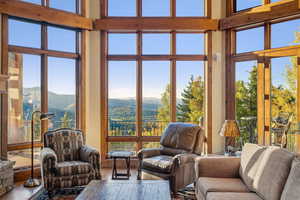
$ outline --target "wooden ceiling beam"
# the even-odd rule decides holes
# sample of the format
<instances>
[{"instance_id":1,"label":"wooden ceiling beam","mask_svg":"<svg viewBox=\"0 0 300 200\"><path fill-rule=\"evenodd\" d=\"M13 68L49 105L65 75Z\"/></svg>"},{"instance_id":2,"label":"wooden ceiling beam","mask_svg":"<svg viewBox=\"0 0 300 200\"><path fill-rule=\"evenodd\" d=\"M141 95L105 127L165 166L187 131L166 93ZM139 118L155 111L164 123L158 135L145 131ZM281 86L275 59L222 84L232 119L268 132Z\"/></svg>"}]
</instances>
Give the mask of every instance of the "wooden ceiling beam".
<instances>
[{"instance_id":1,"label":"wooden ceiling beam","mask_svg":"<svg viewBox=\"0 0 300 200\"><path fill-rule=\"evenodd\" d=\"M220 20L220 29L222 30L240 27L243 26L247 26L253 24L263 23L263 22L275 20L275 19L287 17L300 14L300 10L298 4L299 4L298 0L283 0L281 1L272 3L253 8L248 10L237 13L232 16Z\"/></svg>"},{"instance_id":2,"label":"wooden ceiling beam","mask_svg":"<svg viewBox=\"0 0 300 200\"><path fill-rule=\"evenodd\" d=\"M160 17L142 17L138 18L134 17L108 17L110 18L98 19L94 21L94 29L99 30L107 30L112 31L121 30L119 31L137 30L141 31L148 30L168 30L189 31L199 31L218 30L219 24L219 20L214 19L202 18L194 18L186 17L182 18Z\"/></svg>"},{"instance_id":3,"label":"wooden ceiling beam","mask_svg":"<svg viewBox=\"0 0 300 200\"><path fill-rule=\"evenodd\" d=\"M12 16L45 22L52 24L64 26L72 28L76 28L83 29L92 30L93 26L93 23L91 19L83 17L77 14L63 11L29 3L16 0L0 0L0 13L5 14Z\"/></svg>"}]
</instances>

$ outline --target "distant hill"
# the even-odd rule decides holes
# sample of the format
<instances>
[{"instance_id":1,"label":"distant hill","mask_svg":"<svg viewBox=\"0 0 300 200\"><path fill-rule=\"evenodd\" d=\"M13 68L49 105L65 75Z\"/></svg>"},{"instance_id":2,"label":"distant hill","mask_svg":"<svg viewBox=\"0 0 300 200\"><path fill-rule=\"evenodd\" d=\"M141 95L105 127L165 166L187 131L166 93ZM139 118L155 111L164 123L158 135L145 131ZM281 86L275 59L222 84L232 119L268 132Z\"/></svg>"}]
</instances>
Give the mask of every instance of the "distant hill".
<instances>
[{"instance_id":1,"label":"distant hill","mask_svg":"<svg viewBox=\"0 0 300 200\"><path fill-rule=\"evenodd\" d=\"M136 100L132 98L115 99L111 98L113 99L109 99L109 117L114 120L135 120L136 104ZM71 117L75 116L74 109L75 111L75 95L57 94L53 92L48 92L49 106L49 112L53 112L57 115L57 119L60 119L63 115L66 112L70 113ZM156 119L157 111L161 103L159 98L143 98L143 118L151 120L152 119ZM24 88L23 92L24 94L24 106L26 110L30 111L29 99L31 99L35 105L40 105L40 88L36 87L34 88Z\"/></svg>"}]
</instances>

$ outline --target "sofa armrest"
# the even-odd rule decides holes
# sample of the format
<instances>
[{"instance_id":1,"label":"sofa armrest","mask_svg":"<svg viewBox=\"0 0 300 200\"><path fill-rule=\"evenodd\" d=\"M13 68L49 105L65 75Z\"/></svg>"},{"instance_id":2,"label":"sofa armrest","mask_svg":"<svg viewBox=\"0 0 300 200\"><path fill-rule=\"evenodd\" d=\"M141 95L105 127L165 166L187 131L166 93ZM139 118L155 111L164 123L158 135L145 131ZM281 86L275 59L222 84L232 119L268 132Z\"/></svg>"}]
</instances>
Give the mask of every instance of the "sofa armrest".
<instances>
[{"instance_id":1,"label":"sofa armrest","mask_svg":"<svg viewBox=\"0 0 300 200\"><path fill-rule=\"evenodd\" d=\"M42 173L43 176L47 176L47 175L55 173L55 168L57 164L57 156L55 152L50 148L43 148L40 155L41 155Z\"/></svg>"},{"instance_id":2,"label":"sofa armrest","mask_svg":"<svg viewBox=\"0 0 300 200\"><path fill-rule=\"evenodd\" d=\"M197 157L195 161L196 178L203 177L225 178L235 178L239 177L240 159L241 158L235 157Z\"/></svg>"},{"instance_id":3,"label":"sofa armrest","mask_svg":"<svg viewBox=\"0 0 300 200\"><path fill-rule=\"evenodd\" d=\"M137 154L138 157L141 161L144 158L146 158L154 156L161 155L161 148L147 148L145 149L141 149Z\"/></svg>"},{"instance_id":4,"label":"sofa armrest","mask_svg":"<svg viewBox=\"0 0 300 200\"><path fill-rule=\"evenodd\" d=\"M90 163L95 171L95 178L97 179L101 179L100 166L100 155L99 151L94 148L90 147L86 145L85 145L81 147L79 153L80 151L80 160L86 162Z\"/></svg>"}]
</instances>

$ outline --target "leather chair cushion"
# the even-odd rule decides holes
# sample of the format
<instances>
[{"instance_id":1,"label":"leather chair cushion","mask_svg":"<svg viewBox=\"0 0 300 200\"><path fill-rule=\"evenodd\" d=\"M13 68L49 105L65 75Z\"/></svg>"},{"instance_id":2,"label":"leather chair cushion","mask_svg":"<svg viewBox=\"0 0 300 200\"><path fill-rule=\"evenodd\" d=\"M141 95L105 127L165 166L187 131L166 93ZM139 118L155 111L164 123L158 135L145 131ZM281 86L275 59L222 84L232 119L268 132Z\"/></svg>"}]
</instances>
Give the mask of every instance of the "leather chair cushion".
<instances>
[{"instance_id":1,"label":"leather chair cushion","mask_svg":"<svg viewBox=\"0 0 300 200\"><path fill-rule=\"evenodd\" d=\"M183 123L170 123L162 136L160 142L162 146L172 148L178 149L182 149L190 152L194 150L194 147L197 139L197 135L201 128L199 126L191 124Z\"/></svg>"},{"instance_id":2,"label":"leather chair cushion","mask_svg":"<svg viewBox=\"0 0 300 200\"><path fill-rule=\"evenodd\" d=\"M143 159L142 166L143 169L153 170L154 171L164 173L170 173L172 168L173 162L173 158L172 156L162 155L158 155L160 156L156 156L148 158Z\"/></svg>"},{"instance_id":3,"label":"leather chair cushion","mask_svg":"<svg viewBox=\"0 0 300 200\"><path fill-rule=\"evenodd\" d=\"M82 174L86 174L90 173L93 169L90 163L86 162L78 161L70 161L66 162L61 162L57 163L56 170L56 175L59 176L68 176Z\"/></svg>"}]
</instances>

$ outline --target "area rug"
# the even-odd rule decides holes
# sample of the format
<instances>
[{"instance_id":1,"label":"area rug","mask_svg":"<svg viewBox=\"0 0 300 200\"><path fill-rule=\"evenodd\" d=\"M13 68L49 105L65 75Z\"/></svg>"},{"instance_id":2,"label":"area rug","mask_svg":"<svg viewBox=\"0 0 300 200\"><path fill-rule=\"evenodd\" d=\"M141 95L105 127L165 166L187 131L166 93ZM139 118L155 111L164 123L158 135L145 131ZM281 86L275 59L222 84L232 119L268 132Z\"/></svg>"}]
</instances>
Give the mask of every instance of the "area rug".
<instances>
[{"instance_id":1,"label":"area rug","mask_svg":"<svg viewBox=\"0 0 300 200\"><path fill-rule=\"evenodd\" d=\"M54 193L51 199L48 194L48 193L45 189L41 189L38 193L31 198L31 200L75 200L77 196L81 193L84 188L85 187L77 187L75 188L65 189L57 191L55 194ZM172 200L196 200L194 187L191 185L190 185L185 188L181 190L179 190L177 194L174 196L173 196Z\"/></svg>"}]
</instances>

